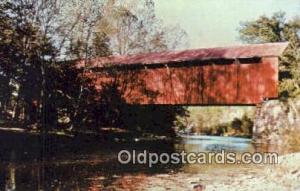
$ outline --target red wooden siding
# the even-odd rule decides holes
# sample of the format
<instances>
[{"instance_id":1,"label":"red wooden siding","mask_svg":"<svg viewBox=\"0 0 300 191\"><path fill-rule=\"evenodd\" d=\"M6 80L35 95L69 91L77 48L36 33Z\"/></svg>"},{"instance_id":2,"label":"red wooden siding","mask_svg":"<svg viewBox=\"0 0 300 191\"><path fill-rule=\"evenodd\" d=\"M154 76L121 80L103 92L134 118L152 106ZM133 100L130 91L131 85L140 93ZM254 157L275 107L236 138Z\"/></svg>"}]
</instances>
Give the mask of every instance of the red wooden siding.
<instances>
[{"instance_id":1,"label":"red wooden siding","mask_svg":"<svg viewBox=\"0 0 300 191\"><path fill-rule=\"evenodd\" d=\"M278 55L258 57L260 59L248 59L248 63L243 63L241 59L222 60L220 61L205 59L197 61L182 61L181 65L177 65L172 62L166 64L154 65L143 65L136 67L130 66L125 68L115 67L112 72L106 72L112 67L107 67L99 71L93 70L86 75L91 77L97 89L101 92L104 86L112 84L116 84L120 93L127 103L132 104L161 104L200 105L225 105L248 104L256 104L261 102L266 98L276 98L278 95ZM279 52L284 50L281 48Z\"/></svg>"}]
</instances>

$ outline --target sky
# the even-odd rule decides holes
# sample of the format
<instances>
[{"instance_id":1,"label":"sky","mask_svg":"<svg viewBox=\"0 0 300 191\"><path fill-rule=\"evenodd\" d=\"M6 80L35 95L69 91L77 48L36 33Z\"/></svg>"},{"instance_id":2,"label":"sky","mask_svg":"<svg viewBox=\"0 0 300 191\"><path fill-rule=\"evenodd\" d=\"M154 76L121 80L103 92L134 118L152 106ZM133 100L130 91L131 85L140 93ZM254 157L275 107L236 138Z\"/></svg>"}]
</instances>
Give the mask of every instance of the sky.
<instances>
[{"instance_id":1,"label":"sky","mask_svg":"<svg viewBox=\"0 0 300 191\"><path fill-rule=\"evenodd\" d=\"M165 25L174 25L178 24L187 32L189 43L188 47L181 47L178 49L192 48L215 47L235 45L243 43L238 39L238 29L241 22L254 20L261 15L271 16L275 12L281 11L285 12L288 19L300 14L300 0L154 0L156 8L156 13L159 18L162 19Z\"/></svg>"}]
</instances>

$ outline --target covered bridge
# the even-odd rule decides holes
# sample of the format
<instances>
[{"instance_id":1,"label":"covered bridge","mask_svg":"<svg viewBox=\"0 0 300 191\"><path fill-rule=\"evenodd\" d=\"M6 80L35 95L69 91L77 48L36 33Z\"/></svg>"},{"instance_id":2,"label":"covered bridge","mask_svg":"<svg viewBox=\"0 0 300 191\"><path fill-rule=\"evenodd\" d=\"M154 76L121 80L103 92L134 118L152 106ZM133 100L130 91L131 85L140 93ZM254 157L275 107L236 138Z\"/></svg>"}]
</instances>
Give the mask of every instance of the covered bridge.
<instances>
[{"instance_id":1,"label":"covered bridge","mask_svg":"<svg viewBox=\"0 0 300 191\"><path fill-rule=\"evenodd\" d=\"M266 99L278 98L278 67L279 57L289 44L285 43L272 43L237 46L217 48L210 48L189 50L172 52L166 52L121 56L100 57L85 61L78 61L77 66L85 68L85 75L92 79L93 84L99 92L105 88L111 87L116 89L121 97L129 104L159 104L182 105L251 105L259 103Z\"/></svg>"}]
</instances>

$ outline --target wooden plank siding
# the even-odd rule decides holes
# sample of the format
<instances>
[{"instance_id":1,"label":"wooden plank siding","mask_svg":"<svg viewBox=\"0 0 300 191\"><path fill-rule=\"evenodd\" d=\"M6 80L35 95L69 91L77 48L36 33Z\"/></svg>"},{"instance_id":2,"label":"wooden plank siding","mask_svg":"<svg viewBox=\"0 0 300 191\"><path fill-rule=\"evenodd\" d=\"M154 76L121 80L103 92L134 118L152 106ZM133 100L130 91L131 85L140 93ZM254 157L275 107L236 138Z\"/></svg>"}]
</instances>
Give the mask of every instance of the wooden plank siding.
<instances>
[{"instance_id":1,"label":"wooden plank siding","mask_svg":"<svg viewBox=\"0 0 300 191\"><path fill-rule=\"evenodd\" d=\"M252 105L260 103L265 99L270 99L277 98L278 94L278 56L285 49L281 48L276 55L272 55L254 56L242 58L231 58L187 60L178 62L169 62L150 64L127 64L104 67L94 67L85 74L91 78L100 95L103 88L113 85L117 88L124 100L129 104L160 104L183 105Z\"/></svg>"}]
</instances>

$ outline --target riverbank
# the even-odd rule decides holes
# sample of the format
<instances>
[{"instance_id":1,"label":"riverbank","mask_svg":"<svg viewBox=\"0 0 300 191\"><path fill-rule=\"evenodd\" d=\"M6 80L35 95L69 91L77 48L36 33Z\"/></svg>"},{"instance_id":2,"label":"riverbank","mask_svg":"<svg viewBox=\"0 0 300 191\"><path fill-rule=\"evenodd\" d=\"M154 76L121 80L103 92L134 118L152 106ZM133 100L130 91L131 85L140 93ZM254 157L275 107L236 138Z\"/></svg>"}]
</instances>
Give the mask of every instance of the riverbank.
<instances>
[{"instance_id":1,"label":"riverbank","mask_svg":"<svg viewBox=\"0 0 300 191\"><path fill-rule=\"evenodd\" d=\"M116 182L114 186L120 188L116 190L141 190L146 191L183 190L197 190L194 188L202 186L205 187L204 191L220 191L218 190L227 191L272 191L277 190L292 191L296 191L300 190L300 153L295 153L282 156L279 157L279 164L271 166L253 166L253 168L249 168L241 169L242 168L227 170L229 169L220 169L210 172L200 172L196 174L181 173L169 174L160 174L153 176L126 176ZM132 184L133 182L138 182L134 184ZM128 182L132 183L128 184Z\"/></svg>"},{"instance_id":2,"label":"riverbank","mask_svg":"<svg viewBox=\"0 0 300 191\"><path fill-rule=\"evenodd\" d=\"M52 129L43 134L40 130L36 129L29 129L23 128L16 126L6 126L0 124L0 133L7 133L17 135L24 135L33 137L37 136L41 136L54 137L62 139L77 139L92 140L92 141L97 139L98 142L108 141L117 142L126 142L149 141L173 141L174 137L159 135L148 133L139 134L135 132L119 128L109 127L103 128L99 131L85 130L62 130Z\"/></svg>"},{"instance_id":3,"label":"riverbank","mask_svg":"<svg viewBox=\"0 0 300 191\"><path fill-rule=\"evenodd\" d=\"M227 184L219 183L208 185L206 190L210 191L214 190L231 191L250 191L254 190L259 191L272 191L277 190L296 191L300 190L300 153L293 153L295 154L290 154L279 157L279 164L275 166L268 166L258 170L255 174L247 175L246 174L231 181Z\"/></svg>"}]
</instances>

